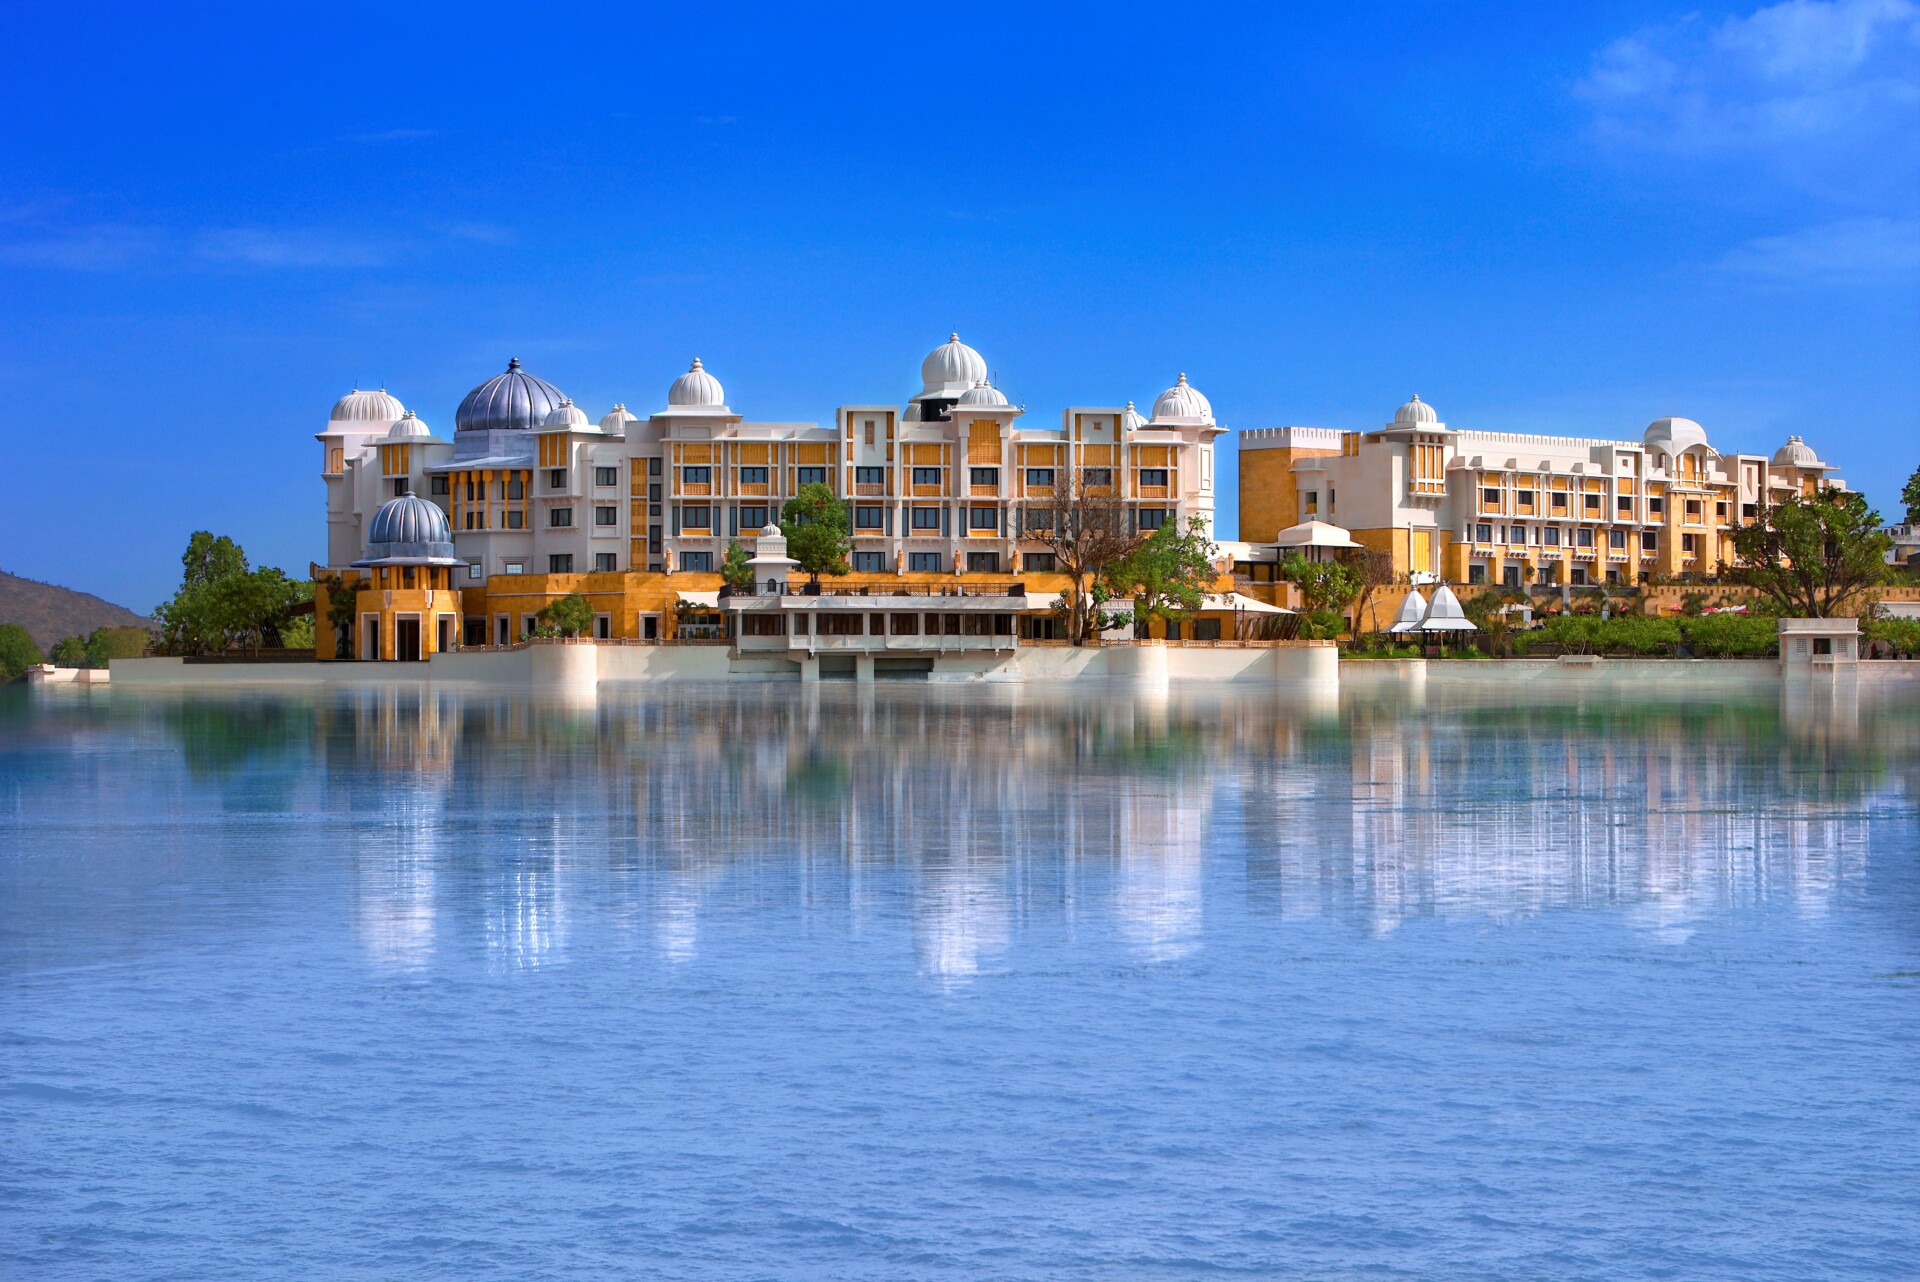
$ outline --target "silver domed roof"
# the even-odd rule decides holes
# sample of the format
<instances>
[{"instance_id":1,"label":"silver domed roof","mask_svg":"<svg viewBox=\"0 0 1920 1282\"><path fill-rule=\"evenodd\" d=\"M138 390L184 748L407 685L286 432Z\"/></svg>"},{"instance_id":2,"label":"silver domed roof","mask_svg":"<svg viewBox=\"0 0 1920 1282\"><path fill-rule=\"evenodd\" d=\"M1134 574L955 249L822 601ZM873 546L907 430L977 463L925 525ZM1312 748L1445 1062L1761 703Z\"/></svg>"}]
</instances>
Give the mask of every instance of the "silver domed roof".
<instances>
[{"instance_id":1,"label":"silver domed roof","mask_svg":"<svg viewBox=\"0 0 1920 1282\"><path fill-rule=\"evenodd\" d=\"M466 396L456 412L456 431L513 430L531 430L540 427L565 398L558 388L523 371L518 359L511 359L506 371L486 381Z\"/></svg>"},{"instance_id":2,"label":"silver domed roof","mask_svg":"<svg viewBox=\"0 0 1920 1282\"><path fill-rule=\"evenodd\" d=\"M382 564L457 564L449 521L439 507L410 493L389 500L378 509L368 526L367 556L352 564L359 566Z\"/></svg>"},{"instance_id":3,"label":"silver domed roof","mask_svg":"<svg viewBox=\"0 0 1920 1282\"><path fill-rule=\"evenodd\" d=\"M389 424L400 419L405 412L403 405L383 388L376 390L361 390L356 388L336 403L329 416L329 422L368 422Z\"/></svg>"}]
</instances>

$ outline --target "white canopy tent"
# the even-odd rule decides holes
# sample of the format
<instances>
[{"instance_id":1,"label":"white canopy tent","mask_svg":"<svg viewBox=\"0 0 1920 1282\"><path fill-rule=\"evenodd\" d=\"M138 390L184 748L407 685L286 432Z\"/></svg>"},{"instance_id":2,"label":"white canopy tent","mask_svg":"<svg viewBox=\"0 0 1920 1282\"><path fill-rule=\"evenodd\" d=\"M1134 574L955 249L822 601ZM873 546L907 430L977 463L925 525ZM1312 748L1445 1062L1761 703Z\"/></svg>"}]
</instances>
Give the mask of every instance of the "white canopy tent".
<instances>
[{"instance_id":1,"label":"white canopy tent","mask_svg":"<svg viewBox=\"0 0 1920 1282\"><path fill-rule=\"evenodd\" d=\"M1477 625L1467 618L1458 599L1448 586L1442 584L1436 591L1420 627L1422 632L1470 632L1479 631Z\"/></svg>"},{"instance_id":2,"label":"white canopy tent","mask_svg":"<svg viewBox=\"0 0 1920 1282\"><path fill-rule=\"evenodd\" d=\"M1428 603L1418 590L1414 589L1409 591L1402 601L1398 609L1395 622L1385 630L1390 634L1402 634L1420 631L1422 622L1426 616Z\"/></svg>"},{"instance_id":3,"label":"white canopy tent","mask_svg":"<svg viewBox=\"0 0 1920 1282\"><path fill-rule=\"evenodd\" d=\"M1296 612L1236 593L1207 594L1201 609L1210 611L1225 610L1254 614L1290 615Z\"/></svg>"}]
</instances>

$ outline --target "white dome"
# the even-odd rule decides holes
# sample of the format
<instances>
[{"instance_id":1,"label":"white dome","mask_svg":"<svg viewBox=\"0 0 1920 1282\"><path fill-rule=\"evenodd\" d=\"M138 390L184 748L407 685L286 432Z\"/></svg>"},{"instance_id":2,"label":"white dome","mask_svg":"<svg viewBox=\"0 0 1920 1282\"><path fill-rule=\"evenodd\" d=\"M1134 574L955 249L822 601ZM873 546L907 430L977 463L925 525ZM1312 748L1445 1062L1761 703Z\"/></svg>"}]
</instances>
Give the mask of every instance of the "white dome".
<instances>
[{"instance_id":1,"label":"white dome","mask_svg":"<svg viewBox=\"0 0 1920 1282\"><path fill-rule=\"evenodd\" d=\"M1644 434L1644 444L1651 449L1657 449L1676 455L1690 448L1707 445L1707 437L1703 427L1695 421L1681 417L1667 417L1655 421L1649 425Z\"/></svg>"},{"instance_id":2,"label":"white dome","mask_svg":"<svg viewBox=\"0 0 1920 1282\"><path fill-rule=\"evenodd\" d=\"M387 434L387 440L398 441L423 439L431 437L431 432L427 425L410 410L406 410L400 419L394 422Z\"/></svg>"},{"instance_id":3,"label":"white dome","mask_svg":"<svg viewBox=\"0 0 1920 1282\"><path fill-rule=\"evenodd\" d=\"M363 422L394 423L405 414L404 406L384 389L369 391L355 389L346 396L337 401L330 415L329 422Z\"/></svg>"},{"instance_id":4,"label":"white dome","mask_svg":"<svg viewBox=\"0 0 1920 1282\"><path fill-rule=\"evenodd\" d=\"M1213 422L1211 407L1207 398L1187 382L1187 376L1182 371L1176 384L1161 394L1155 402L1152 417L1154 422L1177 420L1195 420L1209 425Z\"/></svg>"},{"instance_id":5,"label":"white dome","mask_svg":"<svg viewBox=\"0 0 1920 1282\"><path fill-rule=\"evenodd\" d=\"M547 415L541 426L541 431L579 431L592 430L593 424L586 414L568 398L563 397L559 404Z\"/></svg>"},{"instance_id":6,"label":"white dome","mask_svg":"<svg viewBox=\"0 0 1920 1282\"><path fill-rule=\"evenodd\" d=\"M958 401L959 405L1004 407L1008 406L1009 402L1005 395L983 379L970 388L960 396Z\"/></svg>"},{"instance_id":7,"label":"white dome","mask_svg":"<svg viewBox=\"0 0 1920 1282\"><path fill-rule=\"evenodd\" d=\"M678 377L669 390L668 403L669 407L725 408L724 393L721 383L705 370L700 359L695 357L688 372Z\"/></svg>"},{"instance_id":8,"label":"white dome","mask_svg":"<svg viewBox=\"0 0 1920 1282\"><path fill-rule=\"evenodd\" d=\"M1777 465L1796 467L1824 467L1813 450L1797 435L1793 435L1773 456L1772 462Z\"/></svg>"},{"instance_id":9,"label":"white dome","mask_svg":"<svg viewBox=\"0 0 1920 1282\"><path fill-rule=\"evenodd\" d=\"M1418 395L1414 394L1409 401L1397 409L1393 420L1395 424L1408 426L1439 423L1438 414L1431 405L1422 401Z\"/></svg>"},{"instance_id":10,"label":"white dome","mask_svg":"<svg viewBox=\"0 0 1920 1282\"><path fill-rule=\"evenodd\" d=\"M1129 400L1121 416L1121 426L1123 431L1130 432L1138 430L1146 425L1146 421L1138 412L1133 401Z\"/></svg>"},{"instance_id":11,"label":"white dome","mask_svg":"<svg viewBox=\"0 0 1920 1282\"><path fill-rule=\"evenodd\" d=\"M638 422L637 417L628 411L623 403L616 403L600 421L599 426L602 431L611 434L623 434L629 424Z\"/></svg>"},{"instance_id":12,"label":"white dome","mask_svg":"<svg viewBox=\"0 0 1920 1282\"><path fill-rule=\"evenodd\" d=\"M959 396L987 378L988 372L984 358L974 349L960 342L956 331L947 342L931 352L922 362L923 395L946 393Z\"/></svg>"}]
</instances>

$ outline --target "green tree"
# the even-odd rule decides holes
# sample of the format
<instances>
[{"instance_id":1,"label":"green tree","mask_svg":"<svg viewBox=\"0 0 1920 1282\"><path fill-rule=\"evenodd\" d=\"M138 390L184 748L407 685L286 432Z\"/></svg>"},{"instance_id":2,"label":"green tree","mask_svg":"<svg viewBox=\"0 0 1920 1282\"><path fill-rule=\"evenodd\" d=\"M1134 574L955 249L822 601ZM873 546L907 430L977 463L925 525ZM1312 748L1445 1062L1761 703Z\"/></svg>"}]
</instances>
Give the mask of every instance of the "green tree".
<instances>
[{"instance_id":1,"label":"green tree","mask_svg":"<svg viewBox=\"0 0 1920 1282\"><path fill-rule=\"evenodd\" d=\"M147 653L151 638L148 628L132 626L120 627L104 627L96 629L87 638L86 649L89 666L103 669L109 667L112 660L139 657Z\"/></svg>"},{"instance_id":2,"label":"green tree","mask_svg":"<svg viewBox=\"0 0 1920 1282\"><path fill-rule=\"evenodd\" d=\"M44 662L44 657L24 627L17 624L0 624L0 677L10 680L21 676L30 667Z\"/></svg>"},{"instance_id":3,"label":"green tree","mask_svg":"<svg viewBox=\"0 0 1920 1282\"><path fill-rule=\"evenodd\" d=\"M575 591L548 605L538 612L538 617L562 636L577 636L590 630L594 620L594 613L590 603L582 593Z\"/></svg>"},{"instance_id":4,"label":"green tree","mask_svg":"<svg viewBox=\"0 0 1920 1282\"><path fill-rule=\"evenodd\" d=\"M1844 613L1846 607L1859 601L1886 576L1885 555L1892 543L1880 529L1881 519L1860 493L1826 488L1809 497L1794 496L1763 509L1759 520L1734 532L1732 541L1738 564L1720 567L1722 575L1757 588L1787 616L1826 618Z\"/></svg>"},{"instance_id":5,"label":"green tree","mask_svg":"<svg viewBox=\"0 0 1920 1282\"><path fill-rule=\"evenodd\" d=\"M1911 524L1920 524L1920 467L1917 467L1907 480L1901 492L1901 499L1905 509L1906 523Z\"/></svg>"},{"instance_id":6,"label":"green tree","mask_svg":"<svg viewBox=\"0 0 1920 1282\"><path fill-rule=\"evenodd\" d=\"M788 544L788 553L809 576L812 583L817 584L821 575L843 576L850 572L847 557L850 545L850 525L846 508L825 483L810 483L801 486L795 496L782 507L780 526Z\"/></svg>"},{"instance_id":7,"label":"green tree","mask_svg":"<svg viewBox=\"0 0 1920 1282\"><path fill-rule=\"evenodd\" d=\"M755 571L748 563L749 557L745 548L737 540L730 543L724 555L720 571L724 582L736 593L751 593L755 585Z\"/></svg>"},{"instance_id":8,"label":"green tree","mask_svg":"<svg viewBox=\"0 0 1920 1282\"><path fill-rule=\"evenodd\" d=\"M352 641L352 628L357 610L357 598L360 582L338 573L323 573L316 577L316 586L325 589L328 627L335 638L336 658L351 659L356 656Z\"/></svg>"},{"instance_id":9,"label":"green tree","mask_svg":"<svg viewBox=\"0 0 1920 1282\"><path fill-rule=\"evenodd\" d=\"M217 536L203 530L192 533L183 558L183 587L192 588L249 571L249 565L242 549L229 536Z\"/></svg>"},{"instance_id":10,"label":"green tree","mask_svg":"<svg viewBox=\"0 0 1920 1282\"><path fill-rule=\"evenodd\" d=\"M1303 603L1309 615L1341 611L1354 600L1361 587L1361 575L1351 567L1338 561L1311 561L1298 551L1293 551L1280 561L1277 569L1281 578L1298 586L1301 590Z\"/></svg>"},{"instance_id":11,"label":"green tree","mask_svg":"<svg viewBox=\"0 0 1920 1282\"><path fill-rule=\"evenodd\" d=\"M48 656L49 661L60 667L67 668L90 667L85 641L77 636L67 636L56 642Z\"/></svg>"},{"instance_id":12,"label":"green tree","mask_svg":"<svg viewBox=\"0 0 1920 1282\"><path fill-rule=\"evenodd\" d=\"M1192 516L1184 530L1172 522L1162 525L1106 571L1105 577L1114 597L1132 596L1135 619L1177 618L1202 608L1207 592L1218 575L1212 561L1218 550L1206 534L1204 519Z\"/></svg>"},{"instance_id":13,"label":"green tree","mask_svg":"<svg viewBox=\"0 0 1920 1282\"><path fill-rule=\"evenodd\" d=\"M1096 633L1131 621L1131 616L1108 613L1100 608L1111 596L1106 572L1132 550L1139 537L1129 529L1126 506L1112 484L1088 484L1085 469L1075 469L1064 484L1056 485L1051 502L1029 504L1024 513L1024 535L1053 553L1058 571L1068 577L1064 606L1068 638L1072 645L1084 645Z\"/></svg>"}]
</instances>

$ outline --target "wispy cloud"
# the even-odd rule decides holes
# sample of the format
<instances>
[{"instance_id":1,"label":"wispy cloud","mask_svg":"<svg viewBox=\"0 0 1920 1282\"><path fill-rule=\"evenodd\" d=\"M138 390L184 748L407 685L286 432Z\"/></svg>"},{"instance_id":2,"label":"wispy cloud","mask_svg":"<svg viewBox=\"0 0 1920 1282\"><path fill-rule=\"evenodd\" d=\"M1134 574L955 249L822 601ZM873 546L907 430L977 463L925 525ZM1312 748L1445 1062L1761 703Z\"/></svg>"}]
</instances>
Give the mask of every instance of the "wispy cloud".
<instances>
[{"instance_id":1,"label":"wispy cloud","mask_svg":"<svg viewBox=\"0 0 1920 1282\"><path fill-rule=\"evenodd\" d=\"M194 258L208 265L254 269L287 269L383 266L394 257L395 245L318 228L233 227L200 231L193 236L188 250Z\"/></svg>"},{"instance_id":2,"label":"wispy cloud","mask_svg":"<svg viewBox=\"0 0 1920 1282\"><path fill-rule=\"evenodd\" d=\"M99 273L138 270L165 272L260 272L372 268L391 264L409 255L457 245L511 243L511 230L496 225L474 222L445 225L428 230L379 232L317 226L236 225L183 230L116 222L63 221L50 215L48 207L0 210L0 263L42 270Z\"/></svg>"},{"instance_id":3,"label":"wispy cloud","mask_svg":"<svg viewBox=\"0 0 1920 1282\"><path fill-rule=\"evenodd\" d=\"M0 237L0 261L16 266L60 271L113 272L159 257L164 239L150 228L101 223L49 231L33 229L21 234Z\"/></svg>"},{"instance_id":4,"label":"wispy cloud","mask_svg":"<svg viewBox=\"0 0 1920 1282\"><path fill-rule=\"evenodd\" d=\"M1733 153L1784 147L1829 147L1838 142L1904 137L1910 151L1912 132L1920 122L1920 5L1911 0L1788 0L1710 25L1696 15L1619 38L1598 53L1574 92L1592 106L1599 134L1610 141L1684 153Z\"/></svg>"},{"instance_id":5,"label":"wispy cloud","mask_svg":"<svg viewBox=\"0 0 1920 1282\"><path fill-rule=\"evenodd\" d=\"M1891 280L1909 284L1920 272L1920 218L1855 218L1811 227L1791 233L1753 239L1726 254L1715 266L1719 272L1750 279L1796 284L1852 284Z\"/></svg>"}]
</instances>

